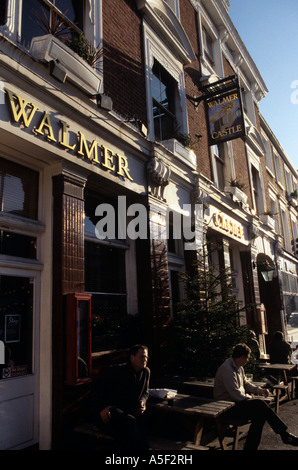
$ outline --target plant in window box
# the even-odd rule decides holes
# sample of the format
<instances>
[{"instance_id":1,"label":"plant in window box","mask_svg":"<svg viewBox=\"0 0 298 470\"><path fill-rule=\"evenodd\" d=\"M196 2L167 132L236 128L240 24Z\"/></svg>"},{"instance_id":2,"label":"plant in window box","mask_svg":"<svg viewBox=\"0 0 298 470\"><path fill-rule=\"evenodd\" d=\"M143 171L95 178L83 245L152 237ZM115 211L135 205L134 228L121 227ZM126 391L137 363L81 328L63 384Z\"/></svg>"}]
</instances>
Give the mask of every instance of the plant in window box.
<instances>
[{"instance_id":1,"label":"plant in window box","mask_svg":"<svg viewBox=\"0 0 298 470\"><path fill-rule=\"evenodd\" d=\"M60 17L57 12L52 8L50 9L49 14L43 7L41 16L37 10L32 10L35 17L35 23L45 34L49 34L58 38L63 41L67 42L69 40L73 26L68 23L66 15L68 10Z\"/></svg>"},{"instance_id":2,"label":"plant in window box","mask_svg":"<svg viewBox=\"0 0 298 470\"><path fill-rule=\"evenodd\" d=\"M244 191L245 187L245 184L239 181L235 178L236 179L231 179L230 184L231 187L235 187L241 190L242 191Z\"/></svg>"},{"instance_id":3,"label":"plant in window box","mask_svg":"<svg viewBox=\"0 0 298 470\"><path fill-rule=\"evenodd\" d=\"M102 64L101 59L104 57L103 48L98 46L94 47L89 40L86 39L83 33L78 34L74 34L69 44L72 50L85 60L91 67L101 72L102 72Z\"/></svg>"},{"instance_id":4,"label":"plant in window box","mask_svg":"<svg viewBox=\"0 0 298 470\"><path fill-rule=\"evenodd\" d=\"M245 188L245 184L239 181L235 178L230 180L230 184L228 188L225 190L228 191L231 195L232 193L233 199L237 202L241 201L240 202L244 205L248 204L247 203L247 195L243 192Z\"/></svg>"},{"instance_id":5,"label":"plant in window box","mask_svg":"<svg viewBox=\"0 0 298 470\"><path fill-rule=\"evenodd\" d=\"M185 147L191 149L193 144L193 142L191 136L188 134L178 133L176 136L177 140Z\"/></svg>"},{"instance_id":6,"label":"plant in window box","mask_svg":"<svg viewBox=\"0 0 298 470\"><path fill-rule=\"evenodd\" d=\"M190 135L187 134L177 133L174 138L162 141L163 145L175 154L179 158L188 164L195 170L196 164L196 158L195 154L191 149L193 142Z\"/></svg>"},{"instance_id":7,"label":"plant in window box","mask_svg":"<svg viewBox=\"0 0 298 470\"><path fill-rule=\"evenodd\" d=\"M273 229L275 228L275 224L274 215L276 215L272 212L274 211L268 210L259 216L263 223L264 223L269 227Z\"/></svg>"},{"instance_id":8,"label":"plant in window box","mask_svg":"<svg viewBox=\"0 0 298 470\"><path fill-rule=\"evenodd\" d=\"M101 49L93 48L83 35L73 31L76 27L68 23L65 14L59 18L55 11L51 9L49 15L44 11L44 18L37 13L36 23L46 34L42 36L34 37L31 42L30 52L35 59L47 63L53 63L59 66L60 70L64 71L65 77L63 82L66 78L87 93L92 96L100 93L102 85L102 74L100 70L99 61L103 54ZM79 36L77 44L72 37ZM77 51L72 50L76 47ZM83 57L80 56L80 51Z\"/></svg>"},{"instance_id":9,"label":"plant in window box","mask_svg":"<svg viewBox=\"0 0 298 470\"><path fill-rule=\"evenodd\" d=\"M292 206L297 207L298 205L298 191L296 190L291 193L289 198L289 202Z\"/></svg>"}]
</instances>

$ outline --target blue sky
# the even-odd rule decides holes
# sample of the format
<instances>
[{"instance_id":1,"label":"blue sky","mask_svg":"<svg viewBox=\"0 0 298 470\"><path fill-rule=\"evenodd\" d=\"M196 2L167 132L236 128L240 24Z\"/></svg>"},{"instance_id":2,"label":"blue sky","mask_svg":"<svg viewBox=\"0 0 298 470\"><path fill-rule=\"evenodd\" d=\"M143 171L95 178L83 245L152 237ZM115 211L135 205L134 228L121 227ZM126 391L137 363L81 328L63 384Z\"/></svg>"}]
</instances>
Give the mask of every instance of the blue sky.
<instances>
[{"instance_id":1,"label":"blue sky","mask_svg":"<svg viewBox=\"0 0 298 470\"><path fill-rule=\"evenodd\" d=\"M298 0L230 0L231 5L229 11L230 16L247 49L259 70L268 90L267 96L260 101L260 110L265 119L297 170L298 168Z\"/></svg>"}]
</instances>

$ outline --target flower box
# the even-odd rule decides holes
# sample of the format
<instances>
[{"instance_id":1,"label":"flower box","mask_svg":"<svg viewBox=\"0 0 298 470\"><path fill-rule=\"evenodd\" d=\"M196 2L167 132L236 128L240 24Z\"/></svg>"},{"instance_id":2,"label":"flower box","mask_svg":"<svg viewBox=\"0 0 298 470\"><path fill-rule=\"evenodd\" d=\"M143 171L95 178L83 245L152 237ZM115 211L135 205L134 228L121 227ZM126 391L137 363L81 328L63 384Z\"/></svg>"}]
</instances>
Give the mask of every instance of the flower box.
<instances>
[{"instance_id":1,"label":"flower box","mask_svg":"<svg viewBox=\"0 0 298 470\"><path fill-rule=\"evenodd\" d=\"M260 214L260 218L263 223L273 230L275 230L275 222L274 218L270 215L266 214L262 214L261 216Z\"/></svg>"},{"instance_id":2,"label":"flower box","mask_svg":"<svg viewBox=\"0 0 298 470\"><path fill-rule=\"evenodd\" d=\"M162 141L162 144L172 152L182 161L183 161L194 169L196 169L196 156L194 152L190 149L182 145L177 139L174 138L172 139Z\"/></svg>"},{"instance_id":3,"label":"flower box","mask_svg":"<svg viewBox=\"0 0 298 470\"><path fill-rule=\"evenodd\" d=\"M230 186L224 191L231 193L234 199L243 203L244 206L245 204L246 206L248 197L247 196L241 189L236 186Z\"/></svg>"},{"instance_id":4,"label":"flower box","mask_svg":"<svg viewBox=\"0 0 298 470\"><path fill-rule=\"evenodd\" d=\"M67 74L67 79L73 83L88 94L93 96L100 93L102 84L102 75L94 69L84 60L69 47L60 40L51 34L35 37L31 40L30 51L31 55L37 60L47 63L54 61L58 63L64 68Z\"/></svg>"}]
</instances>

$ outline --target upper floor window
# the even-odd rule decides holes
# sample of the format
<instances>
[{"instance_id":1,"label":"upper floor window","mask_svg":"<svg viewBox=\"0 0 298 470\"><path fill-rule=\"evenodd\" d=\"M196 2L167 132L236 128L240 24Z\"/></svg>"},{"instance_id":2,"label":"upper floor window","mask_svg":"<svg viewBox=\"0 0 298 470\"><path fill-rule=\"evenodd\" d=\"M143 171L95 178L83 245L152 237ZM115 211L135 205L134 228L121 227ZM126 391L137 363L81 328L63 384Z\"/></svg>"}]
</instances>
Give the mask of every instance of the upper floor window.
<instances>
[{"instance_id":1,"label":"upper floor window","mask_svg":"<svg viewBox=\"0 0 298 470\"><path fill-rule=\"evenodd\" d=\"M66 41L71 39L73 32L83 30L83 19L84 1L80 0L26 0L26 2L23 1L22 17L20 38L22 43L26 48L30 48L31 39L42 34L51 33L58 36L62 40Z\"/></svg>"},{"instance_id":2,"label":"upper floor window","mask_svg":"<svg viewBox=\"0 0 298 470\"><path fill-rule=\"evenodd\" d=\"M7 11L7 1L2 1L0 4L0 25L4 25L6 23Z\"/></svg>"},{"instance_id":3,"label":"upper floor window","mask_svg":"<svg viewBox=\"0 0 298 470\"><path fill-rule=\"evenodd\" d=\"M152 80L153 117L154 121L155 140L164 140L172 138L175 133L176 118L175 117L175 99L177 84L171 75L156 61L154 61Z\"/></svg>"},{"instance_id":4,"label":"upper floor window","mask_svg":"<svg viewBox=\"0 0 298 470\"><path fill-rule=\"evenodd\" d=\"M256 212L259 214L262 212L262 202L261 185L259 171L252 165L251 169L252 173L252 187L254 203Z\"/></svg>"},{"instance_id":5,"label":"upper floor window","mask_svg":"<svg viewBox=\"0 0 298 470\"><path fill-rule=\"evenodd\" d=\"M220 144L212 146L213 157L214 161L213 160L214 176L214 181L219 190L224 190L225 184L225 157L224 144Z\"/></svg>"},{"instance_id":6,"label":"upper floor window","mask_svg":"<svg viewBox=\"0 0 298 470\"><path fill-rule=\"evenodd\" d=\"M288 195L290 195L293 191L293 185L291 173L288 171L286 167L285 168L285 173L286 187Z\"/></svg>"},{"instance_id":7,"label":"upper floor window","mask_svg":"<svg viewBox=\"0 0 298 470\"><path fill-rule=\"evenodd\" d=\"M276 181L281 184L282 184L282 176L280 160L279 155L274 151L273 150L274 165L275 169L275 173Z\"/></svg>"},{"instance_id":8,"label":"upper floor window","mask_svg":"<svg viewBox=\"0 0 298 470\"><path fill-rule=\"evenodd\" d=\"M271 170L269 171L272 172L273 172L273 168L272 155L271 146L269 141L263 134L263 139L265 150L265 160L267 169Z\"/></svg>"},{"instance_id":9,"label":"upper floor window","mask_svg":"<svg viewBox=\"0 0 298 470\"><path fill-rule=\"evenodd\" d=\"M212 63L214 62L214 56L213 41L210 35L204 27L203 27L202 31L203 35L203 40L204 54L207 59Z\"/></svg>"},{"instance_id":10,"label":"upper floor window","mask_svg":"<svg viewBox=\"0 0 298 470\"><path fill-rule=\"evenodd\" d=\"M16 164L2 158L0 158L0 205L1 211L12 215L16 215L36 220L38 217L38 173L21 165Z\"/></svg>"},{"instance_id":11,"label":"upper floor window","mask_svg":"<svg viewBox=\"0 0 298 470\"><path fill-rule=\"evenodd\" d=\"M150 26L144 23L145 64L146 76L147 107L148 121L148 139L152 141L165 141L174 139L179 134L188 134L188 130L185 87L183 63L180 57L173 53Z\"/></svg>"},{"instance_id":12,"label":"upper floor window","mask_svg":"<svg viewBox=\"0 0 298 470\"><path fill-rule=\"evenodd\" d=\"M280 227L278 211L278 206L276 198L276 196L272 196L274 197L270 197L270 210L273 215L273 216L275 223L275 232L279 234L280 234Z\"/></svg>"},{"instance_id":13,"label":"upper floor window","mask_svg":"<svg viewBox=\"0 0 298 470\"><path fill-rule=\"evenodd\" d=\"M291 246L289 228L289 224L287 215L286 210L285 208L281 206L281 215L282 231L284 239L284 247L287 251L291 251Z\"/></svg>"}]
</instances>

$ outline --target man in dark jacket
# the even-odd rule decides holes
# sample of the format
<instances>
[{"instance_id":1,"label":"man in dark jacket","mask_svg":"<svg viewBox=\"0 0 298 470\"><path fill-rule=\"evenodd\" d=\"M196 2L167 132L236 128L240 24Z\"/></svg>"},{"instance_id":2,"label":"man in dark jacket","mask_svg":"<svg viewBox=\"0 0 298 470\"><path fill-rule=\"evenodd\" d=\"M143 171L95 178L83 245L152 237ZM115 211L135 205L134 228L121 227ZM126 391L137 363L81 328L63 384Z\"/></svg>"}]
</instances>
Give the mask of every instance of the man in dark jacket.
<instances>
[{"instance_id":1,"label":"man in dark jacket","mask_svg":"<svg viewBox=\"0 0 298 470\"><path fill-rule=\"evenodd\" d=\"M130 349L128 363L124 365L116 366L111 367L101 382L99 389L99 411L101 421L108 431L114 435L118 449L140 449L145 450L148 448L141 429L140 422L140 418L146 409L146 403L149 396L149 390L150 370L147 366L148 356L148 348L143 345L136 345Z\"/></svg>"},{"instance_id":2,"label":"man in dark jacket","mask_svg":"<svg viewBox=\"0 0 298 470\"><path fill-rule=\"evenodd\" d=\"M276 331L274 334L274 339L271 343L269 347L270 362L273 364L276 363L287 364L291 362L290 357L291 359L291 354L292 352L290 344L285 341L283 333L280 331Z\"/></svg>"}]
</instances>

